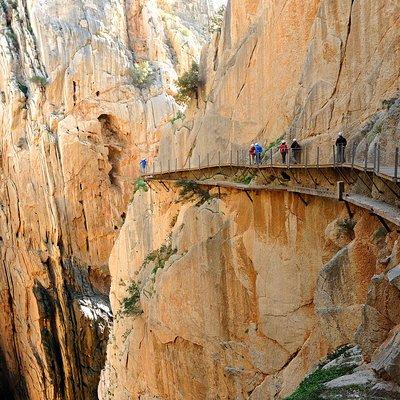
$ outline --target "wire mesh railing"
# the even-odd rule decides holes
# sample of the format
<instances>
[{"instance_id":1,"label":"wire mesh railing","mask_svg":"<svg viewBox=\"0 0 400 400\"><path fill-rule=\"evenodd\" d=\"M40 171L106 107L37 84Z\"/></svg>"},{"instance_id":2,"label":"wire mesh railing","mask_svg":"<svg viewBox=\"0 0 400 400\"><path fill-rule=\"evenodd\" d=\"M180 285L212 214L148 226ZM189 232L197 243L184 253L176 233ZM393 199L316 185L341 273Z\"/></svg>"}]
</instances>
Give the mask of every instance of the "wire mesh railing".
<instances>
[{"instance_id":1,"label":"wire mesh railing","mask_svg":"<svg viewBox=\"0 0 400 400\"><path fill-rule=\"evenodd\" d=\"M400 171L400 156L399 147L387 149L381 147L378 143L372 144L362 144L354 143L347 146L335 145L331 147L310 145L304 146L299 149L292 149L282 152L276 147L272 147L255 154L250 153L247 149L232 149L225 151L217 150L205 153L195 153L184 160L174 159L160 160L156 158L141 166L141 172L144 176L151 175L170 174L174 172L192 171L210 168L235 166L240 167L267 168L265 167L288 168L336 168L341 167L354 168L390 177L398 183Z\"/></svg>"}]
</instances>

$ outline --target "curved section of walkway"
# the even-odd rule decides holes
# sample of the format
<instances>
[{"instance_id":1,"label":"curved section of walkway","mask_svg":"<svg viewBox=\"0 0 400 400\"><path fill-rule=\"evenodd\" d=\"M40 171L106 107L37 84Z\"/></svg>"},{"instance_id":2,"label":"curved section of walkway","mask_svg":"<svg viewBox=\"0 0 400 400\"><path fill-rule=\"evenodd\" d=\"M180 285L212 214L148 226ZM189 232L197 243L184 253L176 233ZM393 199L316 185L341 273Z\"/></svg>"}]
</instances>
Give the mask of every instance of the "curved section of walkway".
<instances>
[{"instance_id":1,"label":"curved section of walkway","mask_svg":"<svg viewBox=\"0 0 400 400\"><path fill-rule=\"evenodd\" d=\"M302 164L284 164L275 162L272 153L270 160L259 164L237 163L217 163L211 164L207 155L207 162L202 164L200 158L197 167L192 167L189 159L188 168L170 168L170 161L166 172L161 167L157 170L154 165L151 172L142 173L142 178L148 182L155 181L162 182L184 180L191 180L200 185L211 187L228 188L245 191L251 200L249 192L262 190L275 191L286 191L303 195L323 197L346 202L367 210L378 217L388 230L389 228L385 220L400 228L400 210L397 206L400 195L400 181L398 174L399 151L396 149L394 166L381 165L379 158L374 158L374 163L369 163L367 153L364 162L355 163L355 155L350 163L320 163L317 157L317 163L308 164L307 160ZM248 184L242 183L245 177L260 177L262 183ZM376 200L377 196L388 201Z\"/></svg>"}]
</instances>

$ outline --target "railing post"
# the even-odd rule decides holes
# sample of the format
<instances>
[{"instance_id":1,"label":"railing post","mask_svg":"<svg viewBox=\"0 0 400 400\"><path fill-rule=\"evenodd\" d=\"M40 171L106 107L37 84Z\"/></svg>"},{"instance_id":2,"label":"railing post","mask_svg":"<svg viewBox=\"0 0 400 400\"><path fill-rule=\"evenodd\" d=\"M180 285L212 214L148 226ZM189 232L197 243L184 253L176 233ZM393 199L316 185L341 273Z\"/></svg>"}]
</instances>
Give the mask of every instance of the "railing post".
<instances>
[{"instance_id":1,"label":"railing post","mask_svg":"<svg viewBox=\"0 0 400 400\"><path fill-rule=\"evenodd\" d=\"M319 168L320 160L320 149L318 145L317 150L317 168Z\"/></svg>"},{"instance_id":2,"label":"railing post","mask_svg":"<svg viewBox=\"0 0 400 400\"><path fill-rule=\"evenodd\" d=\"M379 174L380 170L380 164L381 148L379 144L378 143L377 154L377 171Z\"/></svg>"},{"instance_id":3,"label":"railing post","mask_svg":"<svg viewBox=\"0 0 400 400\"><path fill-rule=\"evenodd\" d=\"M376 172L377 166L377 143L375 143L374 146L374 150L373 167L373 172Z\"/></svg>"},{"instance_id":4,"label":"railing post","mask_svg":"<svg viewBox=\"0 0 400 400\"><path fill-rule=\"evenodd\" d=\"M292 149L290 148L288 148L288 152L287 157L288 155L287 160L287 167L289 170L290 166L290 162L291 154Z\"/></svg>"},{"instance_id":5,"label":"railing post","mask_svg":"<svg viewBox=\"0 0 400 400\"><path fill-rule=\"evenodd\" d=\"M191 156L189 156L188 165L190 171L191 168Z\"/></svg>"},{"instance_id":6,"label":"railing post","mask_svg":"<svg viewBox=\"0 0 400 400\"><path fill-rule=\"evenodd\" d=\"M352 159L351 164L353 170L354 168L355 161L356 149L356 143L353 143L352 154Z\"/></svg>"},{"instance_id":7,"label":"railing post","mask_svg":"<svg viewBox=\"0 0 400 400\"><path fill-rule=\"evenodd\" d=\"M270 162L272 168L273 162L273 150L271 146L270 151Z\"/></svg>"},{"instance_id":8,"label":"railing post","mask_svg":"<svg viewBox=\"0 0 400 400\"><path fill-rule=\"evenodd\" d=\"M230 164L232 167L233 161L233 152L231 148L230 153Z\"/></svg>"},{"instance_id":9,"label":"railing post","mask_svg":"<svg viewBox=\"0 0 400 400\"><path fill-rule=\"evenodd\" d=\"M153 159L153 166L152 164L153 170L153 176L155 173L155 162Z\"/></svg>"},{"instance_id":10,"label":"railing post","mask_svg":"<svg viewBox=\"0 0 400 400\"><path fill-rule=\"evenodd\" d=\"M220 168L221 164L221 155L219 150L218 152L218 165Z\"/></svg>"},{"instance_id":11,"label":"railing post","mask_svg":"<svg viewBox=\"0 0 400 400\"><path fill-rule=\"evenodd\" d=\"M239 165L239 150L237 150L236 154L237 158L236 156L237 160L237 165Z\"/></svg>"},{"instance_id":12,"label":"railing post","mask_svg":"<svg viewBox=\"0 0 400 400\"><path fill-rule=\"evenodd\" d=\"M308 165L308 150L307 146L304 147L305 155L305 166L307 169Z\"/></svg>"},{"instance_id":13,"label":"railing post","mask_svg":"<svg viewBox=\"0 0 400 400\"><path fill-rule=\"evenodd\" d=\"M364 167L365 171L367 171L368 165L368 152L369 146L367 142L365 147L364 162Z\"/></svg>"},{"instance_id":14,"label":"railing post","mask_svg":"<svg viewBox=\"0 0 400 400\"><path fill-rule=\"evenodd\" d=\"M178 169L178 161L176 157L175 162L175 173Z\"/></svg>"},{"instance_id":15,"label":"railing post","mask_svg":"<svg viewBox=\"0 0 400 400\"><path fill-rule=\"evenodd\" d=\"M200 171L201 167L201 157L199 152L198 157L198 168Z\"/></svg>"},{"instance_id":16,"label":"railing post","mask_svg":"<svg viewBox=\"0 0 400 400\"><path fill-rule=\"evenodd\" d=\"M209 169L210 163L209 151L207 154L207 166Z\"/></svg>"},{"instance_id":17,"label":"railing post","mask_svg":"<svg viewBox=\"0 0 400 400\"><path fill-rule=\"evenodd\" d=\"M162 174L163 173L162 162L161 160L160 162L160 173Z\"/></svg>"},{"instance_id":18,"label":"railing post","mask_svg":"<svg viewBox=\"0 0 400 400\"><path fill-rule=\"evenodd\" d=\"M336 158L335 145L332 146L333 154L333 165L336 166Z\"/></svg>"},{"instance_id":19,"label":"railing post","mask_svg":"<svg viewBox=\"0 0 400 400\"><path fill-rule=\"evenodd\" d=\"M338 181L337 184L337 197L339 201L343 200L343 196L345 187L345 185L343 181Z\"/></svg>"},{"instance_id":20,"label":"railing post","mask_svg":"<svg viewBox=\"0 0 400 400\"><path fill-rule=\"evenodd\" d=\"M166 172L170 172L171 170L170 163L170 159L168 159L168 171Z\"/></svg>"},{"instance_id":21,"label":"railing post","mask_svg":"<svg viewBox=\"0 0 400 400\"><path fill-rule=\"evenodd\" d=\"M398 178L398 174L399 158L399 149L400 148L396 147L395 154L395 172L394 170L395 180L397 184Z\"/></svg>"}]
</instances>

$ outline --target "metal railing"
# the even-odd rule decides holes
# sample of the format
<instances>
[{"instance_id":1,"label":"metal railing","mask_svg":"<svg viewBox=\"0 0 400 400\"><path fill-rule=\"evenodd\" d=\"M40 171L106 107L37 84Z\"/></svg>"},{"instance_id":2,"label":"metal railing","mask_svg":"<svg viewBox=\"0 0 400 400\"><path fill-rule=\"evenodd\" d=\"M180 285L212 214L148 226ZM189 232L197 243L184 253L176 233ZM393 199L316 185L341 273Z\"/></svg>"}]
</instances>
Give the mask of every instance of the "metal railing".
<instances>
[{"instance_id":1,"label":"metal railing","mask_svg":"<svg viewBox=\"0 0 400 400\"><path fill-rule=\"evenodd\" d=\"M362 146L354 143L347 146L339 146L333 145L330 150L325 146L304 146L300 149L289 149L285 156L280 153L279 148L274 147L264 150L261 154L253 156L245 149L233 149L223 152L219 150L203 154L199 153L192 155L182 162L177 158L163 162L157 159L147 164L145 168L140 168L143 176L166 174L177 172L192 171L209 168L221 167L242 167L265 168L269 167L278 168L337 168L342 167L351 168L373 173L389 178L399 183L399 167L400 159L399 147L390 150L384 149L378 144Z\"/></svg>"}]
</instances>

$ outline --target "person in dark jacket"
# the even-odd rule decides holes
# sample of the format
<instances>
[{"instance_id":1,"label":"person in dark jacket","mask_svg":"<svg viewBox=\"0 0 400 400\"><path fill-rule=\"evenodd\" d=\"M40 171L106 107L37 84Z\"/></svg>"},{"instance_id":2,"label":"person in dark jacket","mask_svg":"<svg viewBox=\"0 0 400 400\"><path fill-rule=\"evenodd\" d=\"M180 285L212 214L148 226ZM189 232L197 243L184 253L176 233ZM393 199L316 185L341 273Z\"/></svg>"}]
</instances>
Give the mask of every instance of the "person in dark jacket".
<instances>
[{"instance_id":1,"label":"person in dark jacket","mask_svg":"<svg viewBox=\"0 0 400 400\"><path fill-rule=\"evenodd\" d=\"M336 162L340 164L345 162L345 150L347 145L347 141L343 135L343 132L340 132L336 141L336 150L337 158Z\"/></svg>"},{"instance_id":2,"label":"person in dark jacket","mask_svg":"<svg viewBox=\"0 0 400 400\"><path fill-rule=\"evenodd\" d=\"M293 139L293 141L291 145L291 150L294 162L298 164L300 164L301 160L301 147L297 140L298 139Z\"/></svg>"}]
</instances>

